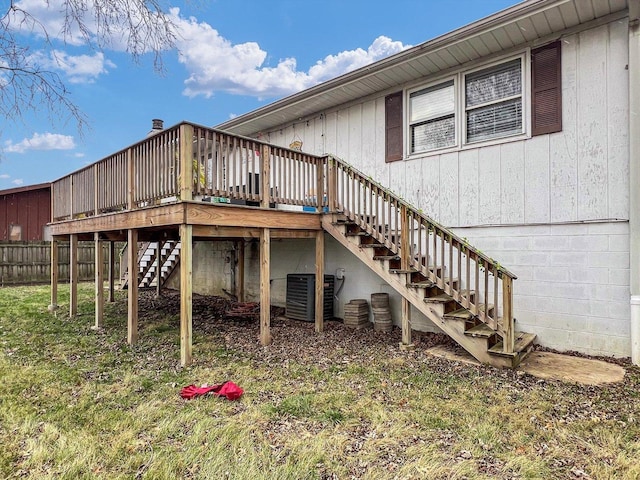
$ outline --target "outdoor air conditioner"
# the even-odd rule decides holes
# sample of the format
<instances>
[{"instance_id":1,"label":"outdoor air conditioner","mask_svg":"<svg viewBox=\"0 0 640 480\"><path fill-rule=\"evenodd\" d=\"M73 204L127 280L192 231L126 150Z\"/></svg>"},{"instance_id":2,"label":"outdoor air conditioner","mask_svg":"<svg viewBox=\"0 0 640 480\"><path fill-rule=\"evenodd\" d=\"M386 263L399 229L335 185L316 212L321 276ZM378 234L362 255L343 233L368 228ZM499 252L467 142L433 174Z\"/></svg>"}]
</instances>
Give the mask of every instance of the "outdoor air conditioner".
<instances>
[{"instance_id":1,"label":"outdoor air conditioner","mask_svg":"<svg viewBox=\"0 0 640 480\"><path fill-rule=\"evenodd\" d=\"M315 274L287 274L286 301L286 315L288 318L311 322L315 321ZM334 275L324 275L324 303L323 316L324 320L333 318L333 307L334 279Z\"/></svg>"}]
</instances>

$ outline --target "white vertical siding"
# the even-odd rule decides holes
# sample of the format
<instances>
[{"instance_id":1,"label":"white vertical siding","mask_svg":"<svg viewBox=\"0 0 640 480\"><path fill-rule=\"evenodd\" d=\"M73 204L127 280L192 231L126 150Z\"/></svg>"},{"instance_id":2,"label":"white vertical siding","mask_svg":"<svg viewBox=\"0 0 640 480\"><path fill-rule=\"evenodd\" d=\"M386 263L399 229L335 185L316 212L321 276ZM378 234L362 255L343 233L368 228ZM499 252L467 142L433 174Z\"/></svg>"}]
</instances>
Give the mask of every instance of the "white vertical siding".
<instances>
[{"instance_id":1,"label":"white vertical siding","mask_svg":"<svg viewBox=\"0 0 640 480\"><path fill-rule=\"evenodd\" d=\"M578 220L589 220L607 217L607 200L608 196L607 183L607 99L606 93L607 47L607 28L598 28L580 36L580 48L578 52L578 59L579 74L577 90L578 174Z\"/></svg>"},{"instance_id":2,"label":"white vertical siding","mask_svg":"<svg viewBox=\"0 0 640 480\"><path fill-rule=\"evenodd\" d=\"M608 194L609 218L628 218L629 200L629 159L628 155L629 143L629 133L627 128L620 128L621 125L627 126L629 122L629 101L628 97L629 85L627 72L629 59L628 54L628 49L619 48L620 43L625 43L628 33L628 27L627 22L620 21L611 24L609 30L607 86L608 137L607 141L608 177L609 190Z\"/></svg>"},{"instance_id":3,"label":"white vertical siding","mask_svg":"<svg viewBox=\"0 0 640 480\"><path fill-rule=\"evenodd\" d=\"M440 222L446 225L455 225L459 224L459 213L458 190L459 180L458 153L451 153L440 156L440 183L439 181L440 212L439 216Z\"/></svg>"},{"instance_id":4,"label":"white vertical siding","mask_svg":"<svg viewBox=\"0 0 640 480\"><path fill-rule=\"evenodd\" d=\"M479 152L475 149L461 152L459 156L459 189L458 193L459 199L460 216L459 221L461 225L477 225L479 222L479 185L478 181L479 169Z\"/></svg>"},{"instance_id":5,"label":"white vertical siding","mask_svg":"<svg viewBox=\"0 0 640 480\"><path fill-rule=\"evenodd\" d=\"M478 187L479 191L479 224L499 224L501 219L500 207L501 203L500 198L501 194L500 155L500 146L496 145L480 149L478 152L479 158L478 162L479 164Z\"/></svg>"},{"instance_id":6,"label":"white vertical siding","mask_svg":"<svg viewBox=\"0 0 640 480\"><path fill-rule=\"evenodd\" d=\"M562 39L562 112L563 128L562 132L549 135L550 147L550 218L552 222L559 222L574 221L578 219L577 210L577 187L578 183L577 170L577 90L578 76L577 55L579 38L576 34Z\"/></svg>"},{"instance_id":7,"label":"white vertical siding","mask_svg":"<svg viewBox=\"0 0 640 480\"><path fill-rule=\"evenodd\" d=\"M529 161L525 162L524 171L524 223L547 223L550 219L550 140L548 135L535 137L525 143L525 158Z\"/></svg>"},{"instance_id":8,"label":"white vertical siding","mask_svg":"<svg viewBox=\"0 0 640 480\"><path fill-rule=\"evenodd\" d=\"M524 172L525 165L524 150L524 142L516 142L500 145L500 161L501 223L505 224L524 223L524 195L525 191ZM536 161L533 159L527 159L527 163L531 161Z\"/></svg>"},{"instance_id":9,"label":"white vertical siding","mask_svg":"<svg viewBox=\"0 0 640 480\"><path fill-rule=\"evenodd\" d=\"M439 217L440 207L440 173L439 166L440 160L438 156L426 158L424 162L415 162L421 163L422 171L421 181L422 187L422 195L421 193L422 202L421 207L426 214L435 218ZM408 165L413 162L407 162Z\"/></svg>"},{"instance_id":10,"label":"white vertical siding","mask_svg":"<svg viewBox=\"0 0 640 480\"><path fill-rule=\"evenodd\" d=\"M627 21L622 20L562 38L563 132L440 155L436 154L389 164L385 163L385 129L384 96L348 106L296 126L295 133L303 137L305 152L335 154L390 188L447 226L468 226L490 224L504 225L628 218L628 122ZM288 145L295 134L290 126L281 134L271 135L271 142Z\"/></svg>"}]
</instances>

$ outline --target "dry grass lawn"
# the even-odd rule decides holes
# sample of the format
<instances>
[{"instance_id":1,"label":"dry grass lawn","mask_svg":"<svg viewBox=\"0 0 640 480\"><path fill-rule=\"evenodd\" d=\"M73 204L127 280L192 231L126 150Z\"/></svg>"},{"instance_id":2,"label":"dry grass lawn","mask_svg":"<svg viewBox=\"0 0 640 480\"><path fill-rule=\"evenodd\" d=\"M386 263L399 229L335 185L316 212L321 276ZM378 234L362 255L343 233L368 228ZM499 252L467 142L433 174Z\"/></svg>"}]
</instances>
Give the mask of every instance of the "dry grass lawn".
<instances>
[{"instance_id":1,"label":"dry grass lawn","mask_svg":"<svg viewBox=\"0 0 640 480\"><path fill-rule=\"evenodd\" d=\"M64 304L56 317L47 313L48 287L0 288L0 478L61 479L223 479L640 479L640 370L624 362L628 372L622 383L600 387L575 385L539 379L517 372L459 364L429 356L424 349L448 339L435 335L416 335L416 351L398 351L399 332L384 334L368 330L353 331L331 321L323 334L315 334L311 324L273 320L274 345L263 349L257 342L258 327L256 321L224 319L225 301L198 296L194 308L194 366L179 369L179 313L175 295L168 294L158 300L146 293L141 298L140 342L132 348L126 344L126 292L118 292L117 301L106 306L105 329L93 331L92 283L80 286L79 317L68 319ZM231 379L246 391L235 403L211 396L184 401L178 393L185 384L219 383ZM68 287L62 287L59 298L68 299Z\"/></svg>"}]
</instances>

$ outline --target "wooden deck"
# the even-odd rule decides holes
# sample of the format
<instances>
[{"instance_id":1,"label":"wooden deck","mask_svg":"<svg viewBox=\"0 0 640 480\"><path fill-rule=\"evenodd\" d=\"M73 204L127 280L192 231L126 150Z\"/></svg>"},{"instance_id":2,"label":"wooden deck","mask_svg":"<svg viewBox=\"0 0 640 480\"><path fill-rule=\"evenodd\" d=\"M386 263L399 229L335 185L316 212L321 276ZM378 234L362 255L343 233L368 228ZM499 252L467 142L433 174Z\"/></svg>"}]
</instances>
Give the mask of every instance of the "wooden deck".
<instances>
[{"instance_id":1,"label":"wooden deck","mask_svg":"<svg viewBox=\"0 0 640 480\"><path fill-rule=\"evenodd\" d=\"M316 156L221 132L189 123L181 123L52 183L52 248L51 309L57 306L57 252L59 241L69 241L71 256L70 279L71 287L70 316L77 313L77 269L74 265L78 240L93 240L96 244L96 290L95 327L102 326L105 275L102 254L102 242L128 241L127 260L130 275L138 260L137 242L180 241L181 339L181 363L187 366L191 361L191 311L194 239L258 239L260 247L260 342L270 344L270 243L272 238L315 238L316 277L324 278L324 232L328 232L402 294L403 347L411 347L410 304L414 304L437 324L452 307L465 309L475 324L485 324L494 332L489 347L494 349L499 339L502 356L516 359L512 293L513 274L465 241L348 164L331 156ZM128 343L136 343L138 336L138 282L128 282ZM486 346L476 346L464 325L449 329L451 336L477 357L490 361ZM315 331L323 330L323 282L316 282ZM109 298L113 297L113 247L109 248ZM433 306L436 299L446 296L447 309ZM237 289L242 292L244 279L239 274ZM338 217L346 222L336 227ZM416 290L415 284L429 285Z\"/></svg>"}]
</instances>

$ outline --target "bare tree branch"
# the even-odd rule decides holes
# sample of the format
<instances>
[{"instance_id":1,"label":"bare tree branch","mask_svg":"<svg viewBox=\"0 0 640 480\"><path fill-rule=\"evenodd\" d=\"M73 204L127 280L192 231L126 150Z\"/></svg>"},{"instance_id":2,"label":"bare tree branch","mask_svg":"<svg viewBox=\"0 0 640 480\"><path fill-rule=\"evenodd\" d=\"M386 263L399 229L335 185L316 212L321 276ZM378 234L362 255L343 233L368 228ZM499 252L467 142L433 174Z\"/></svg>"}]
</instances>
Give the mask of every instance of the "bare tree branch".
<instances>
[{"instance_id":1,"label":"bare tree branch","mask_svg":"<svg viewBox=\"0 0 640 480\"><path fill-rule=\"evenodd\" d=\"M26 10L20 1L11 0L9 7L0 18L0 115L13 122L23 122L27 111L47 115L52 125L73 121L81 135L89 121L74 101L61 75L41 63L43 56L30 49L28 39L35 34L50 50L54 50L54 42L59 41L66 45L80 43L92 49L100 51L107 48L126 51L136 63L146 54L152 55L155 72L164 72L163 53L173 48L176 40L173 23L166 13L160 0L47 0L46 5L50 12L60 13L62 20L61 31L51 31L46 21L37 17L37 13Z\"/></svg>"}]
</instances>

